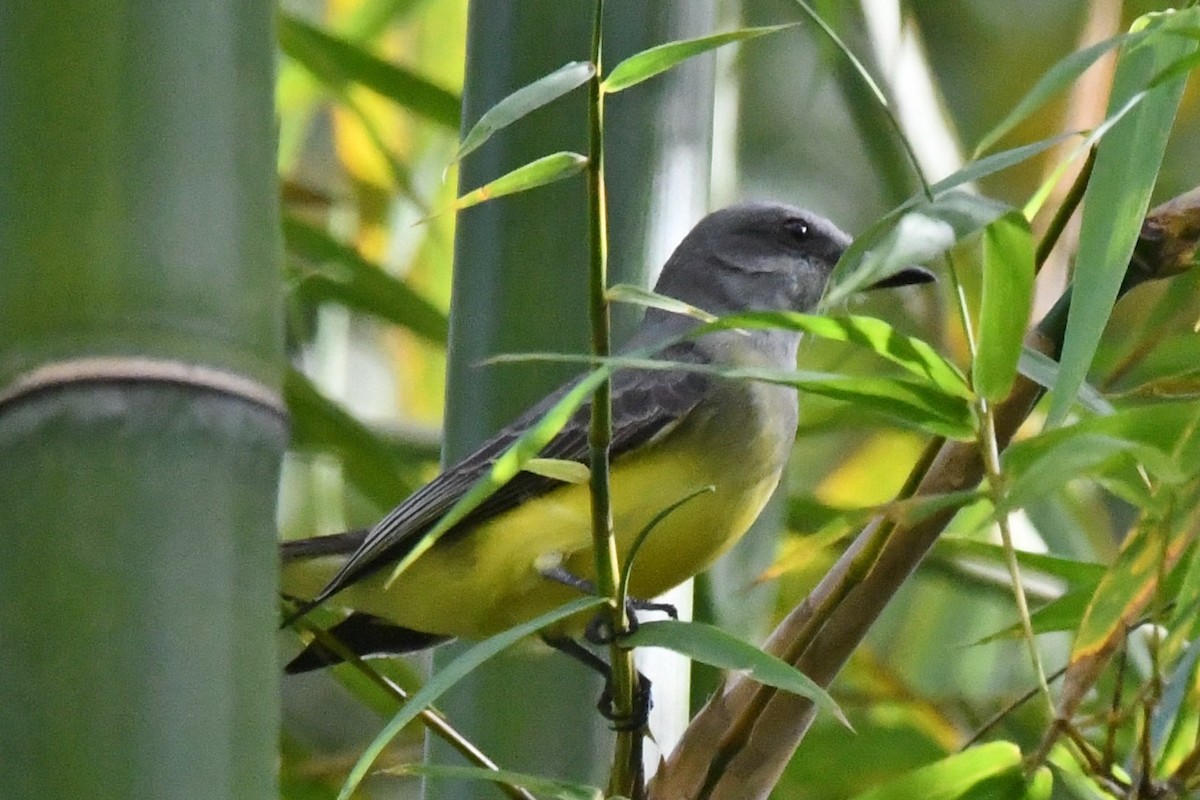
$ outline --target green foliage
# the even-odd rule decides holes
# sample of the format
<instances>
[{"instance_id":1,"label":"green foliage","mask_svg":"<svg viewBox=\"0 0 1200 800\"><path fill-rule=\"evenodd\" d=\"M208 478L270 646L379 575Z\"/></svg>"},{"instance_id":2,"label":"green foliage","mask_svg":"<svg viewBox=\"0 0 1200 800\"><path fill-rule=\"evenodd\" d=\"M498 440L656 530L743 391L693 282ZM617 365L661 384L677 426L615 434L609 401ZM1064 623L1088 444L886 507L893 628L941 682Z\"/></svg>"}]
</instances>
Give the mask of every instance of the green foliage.
<instances>
[{"instance_id":1,"label":"green foliage","mask_svg":"<svg viewBox=\"0 0 1200 800\"><path fill-rule=\"evenodd\" d=\"M1197 786L1196 638L1200 604L1200 550L1195 545L1200 478L1194 314L1194 275L1135 291L1128 270L1156 186L1194 184L1195 96L1184 94L1184 80L1194 68L1199 8L1146 18L1094 45L1075 47L1076 28L1042 43L1053 55L1024 84L1033 87L968 126L983 132L969 160L899 204L889 202L862 163L855 131L828 127L843 111L822 94L834 58L853 57L850 75L898 128L889 96L905 99L905 86L878 86L875 66L853 55L872 31L844 9L819 20L834 46L824 57L801 29L749 45L742 57L748 94L762 90L790 109L785 121L754 118L788 146L816 141L793 193L824 212L858 213L861 232L839 266L825 305L868 305L864 313L741 315L722 320L637 287L609 286L605 299L693 315L709 329L783 328L807 334L799 370L701 368L646 360L644 352L607 360L540 354L494 359L566 361L594 371L429 534L423 549L517 469L583 482L593 473L537 456L543 442L612 370L687 368L730 379L767 381L798 387L808 437L799 443L785 491L799 531L771 571L779 607L755 623L768 628L804 597L847 540L877 511L899 527L957 515L926 566L911 579L832 689L708 623L648 623L623 642L630 647L657 646L809 696L863 733L854 740L819 718L776 792L790 798L1049 797L1052 786L1102 798L1130 788L1122 767L1149 751L1144 788ZM664 44L623 60L606 76L581 59L517 88L482 117L457 146L433 130L458 128L458 99L417 68L392 64L375 45L282 16L279 32L283 52L315 76L342 113L352 108L352 87L365 86L423 120L431 148L399 154L384 124L371 141L397 164L384 191L400 193L399 177L427 175L479 154L490 137L585 85L619 103L641 83L713 48L794 26L791 20ZM390 275L372 241L381 230L416 262L446 256L449 216L428 218L417 230L396 224L358 197L365 230L346 235L333 208L316 224L309 209L293 208L285 224L293 302L306 314L323 315L318 341L344 317L404 328L435 349L445 344L447 320L416 278ZM287 384L297 452L332 455L347 485L380 509L394 503L428 476L432 454L358 422L298 373ZM1000 424L991 412L1034 384L1022 430L970 484L924 497L895 497L938 466L936 459L911 456L913 440L932 449L947 438L983 457ZM577 177L597 164L548 140L543 156L454 199L448 187L423 192L424 208L457 210ZM348 796L397 732L466 672L534 629L584 607L584 601L488 641L435 675L360 757L340 796ZM1095 145L1097 162L1085 181L1079 242L1059 241L1075 264L1066 321L1054 282L1038 275L1065 268L1044 260L1060 230L1050 218L1075 201L1054 194L1077 157ZM1119 56L1107 108L1082 138L1061 121L1061 103L1098 59ZM915 262L941 268L942 296L881 302L857 291ZM993 741L967 746L987 718L1039 682L1013 649L1030 646L1065 679L1042 701L1006 711L981 735ZM980 72L965 53L950 59L930 42L933 81L981 80L998 92L1016 61ZM1049 636L1025 643L1011 595L1016 588L1030 598L1034 633L1069 632L1072 645ZM801 763L813 750L840 763L868 762L861 775L807 773ZM543 776L526 788L553 797L588 797L590 789ZM747 152L747 174L785 172L790 157ZM997 35L982 20L940 20L963 37ZM986 539L999 519L1018 532L1015 554ZM430 765L404 773L487 779L483 774ZM744 597L755 574L715 584L732 598ZM1037 21L1005 20L1022 37L1038 36ZM1065 729L1087 759L1053 742ZM734 761L741 754L721 751L706 766ZM746 178L743 195L773 190ZM1002 575L1010 562L1021 575L1019 588ZM416 176L404 192L423 194ZM1065 721L1054 728L1050 704ZM1032 320L1042 338L1026 337ZM993 153L998 142L1023 142ZM803 71L786 60L803 56Z\"/></svg>"}]
</instances>

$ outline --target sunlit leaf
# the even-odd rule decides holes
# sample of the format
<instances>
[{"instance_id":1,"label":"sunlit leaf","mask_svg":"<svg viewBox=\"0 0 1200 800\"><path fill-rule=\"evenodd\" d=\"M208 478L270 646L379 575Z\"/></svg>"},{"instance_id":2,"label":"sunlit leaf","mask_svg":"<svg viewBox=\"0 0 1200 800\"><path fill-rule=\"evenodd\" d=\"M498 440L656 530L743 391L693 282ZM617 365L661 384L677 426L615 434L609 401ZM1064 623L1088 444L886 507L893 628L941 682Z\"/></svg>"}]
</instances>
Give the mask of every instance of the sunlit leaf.
<instances>
[{"instance_id":1,"label":"sunlit leaf","mask_svg":"<svg viewBox=\"0 0 1200 800\"><path fill-rule=\"evenodd\" d=\"M610 93L619 92L668 70L688 59L729 43L747 40L792 27L797 23L749 28L687 40L671 42L656 46L628 57L611 70L600 86L603 92Z\"/></svg>"},{"instance_id":2,"label":"sunlit leaf","mask_svg":"<svg viewBox=\"0 0 1200 800\"><path fill-rule=\"evenodd\" d=\"M662 647L682 654L691 659L725 670L742 672L757 682L793 693L811 700L816 707L831 714L849 728L849 723L835 701L817 684L797 669L779 658L706 623L665 620L641 623L633 633L621 640L624 645L632 647Z\"/></svg>"},{"instance_id":3,"label":"sunlit leaf","mask_svg":"<svg viewBox=\"0 0 1200 800\"><path fill-rule=\"evenodd\" d=\"M851 343L865 347L881 357L929 380L933 385L951 395L963 398L971 397L970 390L958 369L924 341L900 333L881 319L852 315L815 315L792 312L749 312L725 317L697 330L697 335L709 330L744 329L779 329L801 331L820 338Z\"/></svg>"},{"instance_id":4,"label":"sunlit leaf","mask_svg":"<svg viewBox=\"0 0 1200 800\"><path fill-rule=\"evenodd\" d=\"M524 471L570 484L586 484L590 478L590 470L586 465L576 461L547 458L532 458L523 465Z\"/></svg>"},{"instance_id":5,"label":"sunlit leaf","mask_svg":"<svg viewBox=\"0 0 1200 800\"><path fill-rule=\"evenodd\" d=\"M862 408L881 413L900 423L935 435L958 439L971 439L974 429L974 419L970 404L960 397L947 394L928 382L896 378L856 376L763 368L729 367L626 357L595 359L585 356L549 353L499 355L487 363L508 363L526 361L544 361L570 363L599 364L612 368L683 371L714 375L734 380L752 380L791 386L807 392L858 404Z\"/></svg>"},{"instance_id":6,"label":"sunlit leaf","mask_svg":"<svg viewBox=\"0 0 1200 800\"><path fill-rule=\"evenodd\" d=\"M975 746L936 762L922 767L870 790L854 796L854 800L951 800L975 796L972 791L981 787L989 797L1018 797L1024 786L1021 753L1015 744L1001 741Z\"/></svg>"},{"instance_id":7,"label":"sunlit leaf","mask_svg":"<svg viewBox=\"0 0 1200 800\"><path fill-rule=\"evenodd\" d=\"M365 777L371 766L396 735L439 697L475 669L518 641L554 623L601 605L605 601L598 597L583 597L487 639L471 647L429 678L423 687L413 695L364 750L352 768L338 795L338 800L348 800Z\"/></svg>"},{"instance_id":8,"label":"sunlit leaf","mask_svg":"<svg viewBox=\"0 0 1200 800\"><path fill-rule=\"evenodd\" d=\"M1181 76L1154 89L1107 134L1099 145L1094 169L1085 194L1073 294L1061 359L1062 368L1051 401L1047 424L1052 427L1064 422L1079 386L1083 381L1125 275L1146 211L1186 80ZM1200 20L1200 8L1191 8L1170 14L1152 15L1137 23L1152 33L1146 38L1121 50L1108 109L1119 108L1160 70L1197 49L1194 39L1163 34L1178 26L1196 27Z\"/></svg>"},{"instance_id":9,"label":"sunlit leaf","mask_svg":"<svg viewBox=\"0 0 1200 800\"><path fill-rule=\"evenodd\" d=\"M460 210L503 196L525 191L564 179L581 172L588 165L588 157L579 154L565 151L545 156L518 168L490 182L459 197L449 208L456 210Z\"/></svg>"},{"instance_id":10,"label":"sunlit leaf","mask_svg":"<svg viewBox=\"0 0 1200 800\"><path fill-rule=\"evenodd\" d=\"M351 82L360 84L432 121L457 132L459 128L461 99L455 94L404 68L386 61L358 46L308 24L290 14L277 12L278 42L285 54L302 65L322 82L334 88L339 88Z\"/></svg>"},{"instance_id":11,"label":"sunlit leaf","mask_svg":"<svg viewBox=\"0 0 1200 800\"><path fill-rule=\"evenodd\" d=\"M451 160L455 162L460 160L483 144L495 133L537 109L568 93L589 80L595 73L594 65L589 62L571 62L551 73L517 90L500 101L483 114L463 138L461 145Z\"/></svg>"},{"instance_id":12,"label":"sunlit leaf","mask_svg":"<svg viewBox=\"0 0 1200 800\"><path fill-rule=\"evenodd\" d=\"M979 317L978 350L972 364L973 385L976 392L995 403L1009 395L1015 377L1023 340L1032 310L1034 271L1034 247L1028 223L1019 212L1012 211L989 224L983 231L983 284Z\"/></svg>"}]
</instances>

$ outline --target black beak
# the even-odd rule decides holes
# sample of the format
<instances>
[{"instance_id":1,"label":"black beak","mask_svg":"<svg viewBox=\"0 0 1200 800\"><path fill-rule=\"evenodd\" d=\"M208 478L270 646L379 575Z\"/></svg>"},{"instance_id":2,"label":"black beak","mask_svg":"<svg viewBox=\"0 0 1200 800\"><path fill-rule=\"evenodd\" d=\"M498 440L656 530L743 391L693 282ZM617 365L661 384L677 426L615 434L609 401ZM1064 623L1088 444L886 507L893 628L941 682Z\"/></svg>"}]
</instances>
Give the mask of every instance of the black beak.
<instances>
[{"instance_id":1,"label":"black beak","mask_svg":"<svg viewBox=\"0 0 1200 800\"><path fill-rule=\"evenodd\" d=\"M864 290L870 290L901 287L936 282L936 276L925 268L917 266L909 266L877 282L867 286Z\"/></svg>"}]
</instances>

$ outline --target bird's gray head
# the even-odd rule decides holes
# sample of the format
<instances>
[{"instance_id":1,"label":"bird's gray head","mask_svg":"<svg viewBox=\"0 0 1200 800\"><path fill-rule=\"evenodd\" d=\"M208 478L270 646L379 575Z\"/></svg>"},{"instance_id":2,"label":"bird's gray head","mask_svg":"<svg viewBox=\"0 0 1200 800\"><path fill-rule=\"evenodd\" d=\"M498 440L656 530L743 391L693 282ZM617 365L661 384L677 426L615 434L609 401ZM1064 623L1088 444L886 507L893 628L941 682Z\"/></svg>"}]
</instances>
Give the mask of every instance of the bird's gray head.
<instances>
[{"instance_id":1,"label":"bird's gray head","mask_svg":"<svg viewBox=\"0 0 1200 800\"><path fill-rule=\"evenodd\" d=\"M755 310L812 311L820 299L833 268L851 241L850 237L821 216L789 205L774 203L746 203L716 211L703 218L680 243L664 267L655 289L658 293L668 295L715 314Z\"/></svg>"}]
</instances>

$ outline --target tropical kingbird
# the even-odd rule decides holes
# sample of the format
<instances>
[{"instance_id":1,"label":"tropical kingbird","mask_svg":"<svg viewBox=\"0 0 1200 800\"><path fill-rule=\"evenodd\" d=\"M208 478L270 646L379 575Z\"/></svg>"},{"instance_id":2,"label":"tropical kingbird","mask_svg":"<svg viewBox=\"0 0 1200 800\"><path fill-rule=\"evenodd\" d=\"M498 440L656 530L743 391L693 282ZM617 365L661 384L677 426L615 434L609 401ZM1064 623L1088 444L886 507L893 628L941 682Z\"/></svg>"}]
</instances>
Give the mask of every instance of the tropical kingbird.
<instances>
[{"instance_id":1,"label":"tropical kingbird","mask_svg":"<svg viewBox=\"0 0 1200 800\"><path fill-rule=\"evenodd\" d=\"M282 542L283 594L308 604L330 600L354 612L331 630L349 650L365 657L418 650L454 637L481 638L524 622L580 595L560 578L574 575L584 587L594 574L589 486L530 471L520 472L438 540L392 582L392 569L491 466L494 460L558 400L570 384L542 400L470 454L411 495L370 530ZM794 388L692 371L626 368L612 375L611 508L618 550L624 557L638 533L667 507L695 493L654 527L636 555L630 582L631 596L652 598L704 570L746 532L777 485L793 445L797 424L797 398ZM681 242L664 266L655 291L716 315L750 311L813 311L850 238L825 218L788 205L755 202L719 210L703 218ZM655 358L685 364L794 370L800 334L789 330L721 330L688 338L698 319L651 306L625 352L658 348ZM588 463L590 408L585 403L541 452L542 458ZM292 673L340 661L329 649L315 643L287 666ZM910 267L875 285L902 286L932 279L926 271Z\"/></svg>"}]
</instances>

